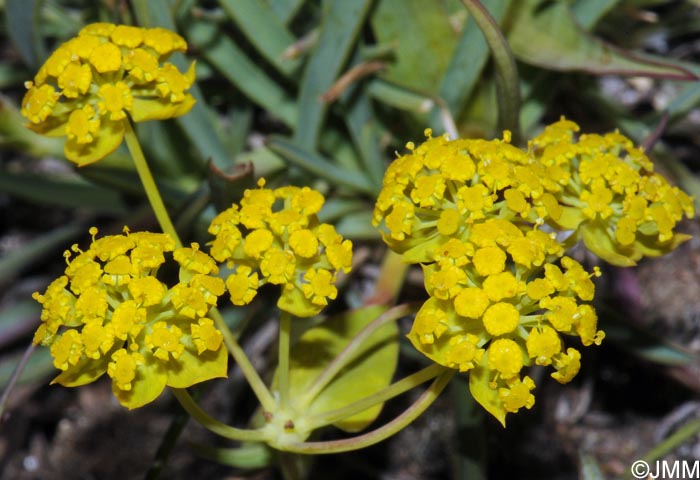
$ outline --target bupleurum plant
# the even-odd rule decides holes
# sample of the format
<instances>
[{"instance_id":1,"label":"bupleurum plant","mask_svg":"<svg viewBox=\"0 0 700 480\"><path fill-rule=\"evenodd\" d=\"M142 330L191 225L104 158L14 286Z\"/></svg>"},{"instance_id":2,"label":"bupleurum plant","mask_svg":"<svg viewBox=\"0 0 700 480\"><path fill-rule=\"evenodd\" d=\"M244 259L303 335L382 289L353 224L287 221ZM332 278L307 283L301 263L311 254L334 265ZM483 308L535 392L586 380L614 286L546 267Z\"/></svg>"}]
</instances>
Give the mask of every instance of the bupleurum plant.
<instances>
[{"instance_id":1,"label":"bupleurum plant","mask_svg":"<svg viewBox=\"0 0 700 480\"><path fill-rule=\"evenodd\" d=\"M112 380L114 394L121 404L129 408L140 407L158 397L165 387L182 388L213 378L226 376L228 354L222 342L222 334L207 316L224 290L224 281L216 276L218 269L213 259L199 249L198 245L175 249L175 241L166 234L139 232L95 238L97 230L92 228L93 241L85 252L75 245L65 255L68 264L64 275L52 282L44 294L35 293L34 298L43 305L42 323L35 335L34 342L49 347L56 368L62 371L52 382L71 387L91 383L106 373ZM166 261L166 255L179 264L179 281L170 287L157 277L158 271Z\"/></svg>"},{"instance_id":2,"label":"bupleurum plant","mask_svg":"<svg viewBox=\"0 0 700 480\"><path fill-rule=\"evenodd\" d=\"M534 380L521 374L522 368L533 364L554 367L553 379L566 384L579 372L581 355L576 348L565 346L561 335L578 336L583 346L602 343L604 332L597 330L597 315L591 303L595 289L590 277L601 275L598 268L589 273L565 252L581 238L591 251L603 259L619 266L632 265L643 256L656 256L671 250L688 237L672 231L681 218L695 215L690 197L654 172L651 162L629 139L618 133L579 135L576 123L563 119L548 127L523 150L511 145L509 131L502 140L478 140L431 137L418 147L409 142L409 153L398 158L388 168L374 212L374 224L380 226L385 242L408 262L422 264L429 297L416 316L409 338L416 348L436 363L470 374L470 388L475 398L505 426L505 414L534 405Z\"/></svg>"},{"instance_id":3,"label":"bupleurum plant","mask_svg":"<svg viewBox=\"0 0 700 480\"><path fill-rule=\"evenodd\" d=\"M172 53L187 51L185 39L165 29L99 23L85 26L75 38L59 46L27 86L21 109L30 129L43 135L65 137L65 157L80 168L109 156L125 141L163 234L144 231L98 237L96 228L89 229L93 240L85 250L74 244L65 254L66 272L34 297L42 306L41 321L33 342L48 347L58 374L52 382L73 388L93 382L107 373L118 403L132 410L156 400L167 386L191 417L218 435L237 442L252 442L286 452L321 454L360 449L390 437L423 414L457 373L468 374L472 396L505 427L506 415L534 406L536 385L529 367L545 366L557 382L569 383L581 370L582 348L601 344L605 338L594 307L595 281L602 271L571 251L580 242L594 255L616 266L631 266L645 256L665 255L689 237L675 231L680 220L695 216L693 199L656 172L646 154L621 133L582 134L575 123L563 118L520 147L511 143L511 131L505 130L501 139L451 139L426 130L423 144L413 144L387 167L371 219L390 250L377 280L377 293L357 308L324 317L324 308L341 296L341 280L353 270L353 243L332 224L318 220L326 199L323 193L307 186L269 186L264 178L224 209L209 216L207 240L184 246L151 174L131 123L180 117L194 108L195 63L184 74L167 60ZM185 389L228 374L230 354L259 401L261 414L243 428L230 426L207 415ZM264 312L278 323L277 365L263 375L256 370L218 309L245 309L263 297L276 299ZM363 431L377 418L385 401L432 381L406 410L375 430L328 442L311 437L320 428L334 426L350 434ZM392 383L399 354L398 318L413 316L407 338L429 366ZM394 305L408 265L421 265L427 298L423 303Z\"/></svg>"},{"instance_id":4,"label":"bupleurum plant","mask_svg":"<svg viewBox=\"0 0 700 480\"><path fill-rule=\"evenodd\" d=\"M120 145L128 126L129 118L135 122L176 117L187 113L194 104L194 99L187 91L194 81L194 63L184 75L171 63L164 62L173 52L186 50L186 42L181 36L162 28L145 29L131 26L96 23L84 27L77 37L59 46L42 66L33 81L26 83L28 91L22 102L22 113L29 121L28 127L37 132L49 136L66 136L65 151L66 158L79 165L87 165L105 157Z\"/></svg>"}]
</instances>

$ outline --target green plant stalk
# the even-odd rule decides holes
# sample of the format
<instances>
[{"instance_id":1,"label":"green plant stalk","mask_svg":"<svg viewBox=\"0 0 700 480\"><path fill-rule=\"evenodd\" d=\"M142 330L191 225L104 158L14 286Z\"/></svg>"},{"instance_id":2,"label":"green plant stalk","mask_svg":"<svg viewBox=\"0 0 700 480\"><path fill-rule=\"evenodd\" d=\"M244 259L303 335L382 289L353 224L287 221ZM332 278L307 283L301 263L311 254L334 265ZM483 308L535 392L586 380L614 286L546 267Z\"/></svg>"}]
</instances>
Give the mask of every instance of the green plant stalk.
<instances>
[{"instance_id":1,"label":"green plant stalk","mask_svg":"<svg viewBox=\"0 0 700 480\"><path fill-rule=\"evenodd\" d=\"M405 276L410 265L404 261L402 255L388 248L384 255L378 278L375 284L374 293L370 298L365 301L365 305L381 304L388 305L394 304L404 283Z\"/></svg>"},{"instance_id":2,"label":"green plant stalk","mask_svg":"<svg viewBox=\"0 0 700 480\"><path fill-rule=\"evenodd\" d=\"M284 449L291 452L307 454L332 454L361 449L378 443L393 435L407 426L424 412L438 397L457 370L447 369L443 367L444 371L439 375L422 395L406 410L392 421L377 429L362 435L345 439L321 442L304 442L285 444Z\"/></svg>"},{"instance_id":3,"label":"green plant stalk","mask_svg":"<svg viewBox=\"0 0 700 480\"><path fill-rule=\"evenodd\" d=\"M172 388L171 390L179 402L191 417L204 427L216 434L225 438L237 441L264 441L266 437L264 430L252 430L235 428L221 422L213 418L201 409L185 389L180 389Z\"/></svg>"},{"instance_id":4,"label":"green plant stalk","mask_svg":"<svg viewBox=\"0 0 700 480\"><path fill-rule=\"evenodd\" d=\"M433 364L402 379L375 393L341 408L311 416L306 419L308 426L312 430L334 423L364 411L377 404L383 403L388 400L408 391L436 377L444 371L444 367L437 364Z\"/></svg>"},{"instance_id":5,"label":"green plant stalk","mask_svg":"<svg viewBox=\"0 0 700 480\"><path fill-rule=\"evenodd\" d=\"M137 171L149 201L163 232L171 236L175 241L177 247L182 247L182 243L168 213L145 158L138 139L129 120L125 120L125 140Z\"/></svg>"},{"instance_id":6,"label":"green plant stalk","mask_svg":"<svg viewBox=\"0 0 700 480\"><path fill-rule=\"evenodd\" d=\"M36 347L35 343L30 343L20 359L13 372L0 399L0 418L3 418L10 395L18 381Z\"/></svg>"},{"instance_id":7,"label":"green plant stalk","mask_svg":"<svg viewBox=\"0 0 700 480\"><path fill-rule=\"evenodd\" d=\"M213 307L208 314L214 321L216 326L222 333L225 344L259 401L265 411L269 412L273 412L277 410L277 405L271 393L250 361L240 345L235 338L226 324L217 308Z\"/></svg>"},{"instance_id":8,"label":"green plant stalk","mask_svg":"<svg viewBox=\"0 0 700 480\"><path fill-rule=\"evenodd\" d=\"M700 419L696 419L686 424L674 433L653 448L641 458L648 463L650 463L661 458L672 451L681 444L690 438L700 433Z\"/></svg>"},{"instance_id":9,"label":"green plant stalk","mask_svg":"<svg viewBox=\"0 0 700 480\"><path fill-rule=\"evenodd\" d=\"M278 386L281 410L283 411L289 406L290 380L290 346L291 324L291 316L288 312L282 311L280 319L278 354Z\"/></svg>"},{"instance_id":10,"label":"green plant stalk","mask_svg":"<svg viewBox=\"0 0 700 480\"><path fill-rule=\"evenodd\" d=\"M182 243L177 232L174 227L149 168L137 137L129 121L126 122L125 140L130 153L151 205L162 230L173 238L177 246L181 247ZM213 319L217 327L222 333L226 346L243 373L264 409L273 412L276 408L276 402L241 347L232 334L218 310L214 307L210 311L210 315Z\"/></svg>"},{"instance_id":11,"label":"green plant stalk","mask_svg":"<svg viewBox=\"0 0 700 480\"><path fill-rule=\"evenodd\" d=\"M304 395L296 402L302 410L307 408L321 392L349 362L353 360L353 356L366 340L377 330L386 324L411 313L416 310L417 306L410 304L404 304L389 309L363 328L327 366L318 376Z\"/></svg>"},{"instance_id":12,"label":"green plant stalk","mask_svg":"<svg viewBox=\"0 0 700 480\"><path fill-rule=\"evenodd\" d=\"M496 72L496 83L498 106L498 115L499 129L511 131L513 143L518 144L521 138L519 119L520 106L521 102L517 69L514 57L510 48L498 25L486 8L479 0L461 0L479 28L482 32L492 54Z\"/></svg>"}]
</instances>

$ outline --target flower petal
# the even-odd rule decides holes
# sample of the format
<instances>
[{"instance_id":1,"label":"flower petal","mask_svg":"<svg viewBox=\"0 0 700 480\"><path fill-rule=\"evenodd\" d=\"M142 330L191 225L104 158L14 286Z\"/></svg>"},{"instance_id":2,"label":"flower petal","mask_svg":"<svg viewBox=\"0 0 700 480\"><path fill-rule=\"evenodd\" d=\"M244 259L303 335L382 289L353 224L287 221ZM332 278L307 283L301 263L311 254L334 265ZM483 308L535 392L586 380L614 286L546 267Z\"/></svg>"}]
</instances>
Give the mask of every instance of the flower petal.
<instances>
[{"instance_id":1,"label":"flower petal","mask_svg":"<svg viewBox=\"0 0 700 480\"><path fill-rule=\"evenodd\" d=\"M112 388L113 393L122 406L132 409L140 407L155 400L161 394L165 387L168 378L168 374L161 364L149 353L146 362L138 367L136 377L132 383L132 389L127 391L121 390L113 381Z\"/></svg>"},{"instance_id":2,"label":"flower petal","mask_svg":"<svg viewBox=\"0 0 700 480\"><path fill-rule=\"evenodd\" d=\"M115 122L104 119L94 142L84 144L80 144L74 140L68 140L65 145L64 150L67 159L75 163L81 167L95 162L105 157L116 150L122 142L125 130L124 122L126 119Z\"/></svg>"},{"instance_id":3,"label":"flower petal","mask_svg":"<svg viewBox=\"0 0 700 480\"><path fill-rule=\"evenodd\" d=\"M188 93L182 102L176 103L172 103L166 99L154 98L143 98L133 97L133 104L132 119L136 122L167 119L184 115L190 110L195 103L195 99Z\"/></svg>"},{"instance_id":4,"label":"flower petal","mask_svg":"<svg viewBox=\"0 0 700 480\"><path fill-rule=\"evenodd\" d=\"M66 387L75 387L85 385L93 382L103 375L107 370L107 366L109 362L109 355L106 355L98 360L88 358L84 358L75 365L70 367L61 373L51 381L51 384L57 383Z\"/></svg>"},{"instance_id":5,"label":"flower petal","mask_svg":"<svg viewBox=\"0 0 700 480\"><path fill-rule=\"evenodd\" d=\"M195 384L214 378L221 378L227 376L228 359L228 352L223 345L216 351L206 351L201 354L196 354L186 349L181 354L177 361L171 361L168 365L168 372L167 385L174 388L186 388ZM174 363L178 368L170 368Z\"/></svg>"}]
</instances>

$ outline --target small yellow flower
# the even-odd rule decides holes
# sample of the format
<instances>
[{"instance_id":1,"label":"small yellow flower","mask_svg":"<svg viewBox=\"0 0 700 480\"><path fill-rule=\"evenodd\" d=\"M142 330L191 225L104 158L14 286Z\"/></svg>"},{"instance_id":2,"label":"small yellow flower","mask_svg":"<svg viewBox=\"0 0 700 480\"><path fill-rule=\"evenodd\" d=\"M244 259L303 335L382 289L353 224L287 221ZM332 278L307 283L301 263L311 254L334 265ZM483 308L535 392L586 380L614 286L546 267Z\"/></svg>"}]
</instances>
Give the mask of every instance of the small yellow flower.
<instances>
[{"instance_id":1,"label":"small yellow flower","mask_svg":"<svg viewBox=\"0 0 700 480\"><path fill-rule=\"evenodd\" d=\"M550 192L565 211L551 223L557 228L568 230L579 230L586 245L592 252L609 262L621 266L632 265L644 256L657 256L670 251L689 237L674 232L674 228L683 217L691 218L695 215L693 199L653 171L653 165L643 152L634 146L631 140L617 132L600 135L576 135L579 129L575 123L563 119L549 127L531 142L531 151L537 162L548 168L566 172L557 181L559 188Z\"/></svg>"},{"instance_id":2,"label":"small yellow flower","mask_svg":"<svg viewBox=\"0 0 700 480\"><path fill-rule=\"evenodd\" d=\"M93 240L87 251L81 251L76 245L72 249L77 255L71 259L71 252L66 252L67 266L64 275L51 283L44 294L35 293L34 297L42 306L42 323L35 334L34 343L49 346L56 368L63 371L52 381L67 386L77 386L89 383L107 373L112 380L113 392L121 404L129 408L136 408L154 400L167 385L181 389L207 379L226 375L227 353L223 346L221 334L206 316L225 288L223 280L208 274L218 271L214 261L196 247L175 249L175 242L168 235L145 232L96 238L97 229L91 228ZM157 271L171 251L180 267L181 282L170 288L157 278Z\"/></svg>"},{"instance_id":3,"label":"small yellow flower","mask_svg":"<svg viewBox=\"0 0 700 480\"><path fill-rule=\"evenodd\" d=\"M258 288L266 284L281 285L282 293L277 304L279 308L300 317L313 316L337 296L336 280L338 271L349 272L352 266L352 242L340 236L330 224L320 224L316 215L325 200L320 193L308 188L288 187L273 189L265 188L265 181L261 179L258 184L260 188L245 191L241 202L218 214L210 224L209 231L215 237L211 244L211 255L219 262L227 264L233 271L225 280L233 305L244 305L250 303L257 294Z\"/></svg>"},{"instance_id":4,"label":"small yellow flower","mask_svg":"<svg viewBox=\"0 0 700 480\"><path fill-rule=\"evenodd\" d=\"M507 413L534 405L534 381L519 374L522 368L536 364L554 367L553 377L563 383L570 381L580 369L580 353L574 349L563 350L562 335L578 336L584 346L601 343L605 333L597 329L597 316L593 307L584 303L593 300L595 288L592 278L601 274L597 268L590 274L577 261L565 256L565 248L578 238L597 256L619 266L631 265L643 256L661 255L688 238L673 231L681 218L695 216L693 200L653 171L653 165L641 150L617 131L603 135L579 135L576 123L563 119L548 126L523 149L510 144L511 136L508 132L496 140L434 138L428 129L425 142L417 146L409 141L406 152L388 167L373 212L373 224L379 227L384 241L408 263L422 265L429 298L418 313L408 336L415 348L437 363L471 373L470 387L476 399L503 423Z\"/></svg>"},{"instance_id":5,"label":"small yellow flower","mask_svg":"<svg viewBox=\"0 0 700 480\"><path fill-rule=\"evenodd\" d=\"M526 376L521 380L516 378L508 382L506 388L499 388L498 395L506 411L512 413L516 413L522 407L529 409L534 405L535 401L534 395L530 393L535 387L535 383L530 377Z\"/></svg>"},{"instance_id":6,"label":"small yellow flower","mask_svg":"<svg viewBox=\"0 0 700 480\"><path fill-rule=\"evenodd\" d=\"M488 365L490 370L498 373L500 377L507 380L516 377L524 365L522 351L521 347L513 340L505 338L495 340L491 343L488 349Z\"/></svg>"},{"instance_id":7,"label":"small yellow flower","mask_svg":"<svg viewBox=\"0 0 700 480\"><path fill-rule=\"evenodd\" d=\"M413 331L419 342L424 345L431 345L445 333L449 328L447 313L439 307L439 303L435 298L431 298L423 305L416 316L413 325Z\"/></svg>"},{"instance_id":8,"label":"small yellow flower","mask_svg":"<svg viewBox=\"0 0 700 480\"><path fill-rule=\"evenodd\" d=\"M22 114L29 120L28 127L41 134L67 137L64 153L69 160L81 166L97 161L114 151L122 141L128 116L135 122L176 117L186 113L193 107L194 99L187 91L194 82L194 63L184 75L172 64L164 62L172 52L186 50L186 43L179 35L161 28L149 29L104 23L87 25L76 37L59 46L40 69L33 81L25 83L28 90L22 102Z\"/></svg>"}]
</instances>

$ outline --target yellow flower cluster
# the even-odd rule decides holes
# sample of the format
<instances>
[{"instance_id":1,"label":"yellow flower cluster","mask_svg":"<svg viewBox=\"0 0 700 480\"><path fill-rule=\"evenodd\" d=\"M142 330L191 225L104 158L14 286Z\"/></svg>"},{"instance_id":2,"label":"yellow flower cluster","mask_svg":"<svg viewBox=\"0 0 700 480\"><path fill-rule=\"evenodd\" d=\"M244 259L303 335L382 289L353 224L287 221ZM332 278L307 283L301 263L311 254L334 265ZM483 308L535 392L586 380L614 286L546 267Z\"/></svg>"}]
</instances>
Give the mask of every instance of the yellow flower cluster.
<instances>
[{"instance_id":1,"label":"yellow flower cluster","mask_svg":"<svg viewBox=\"0 0 700 480\"><path fill-rule=\"evenodd\" d=\"M561 206L561 215L551 220L556 229L578 231L588 248L606 261L621 266L630 266L644 256L657 256L671 251L689 237L672 231L683 217L692 218L695 213L692 199L677 187L669 185L666 179L653 171L653 165L646 155L627 138L617 132L605 134L583 134L576 138L579 127L575 123L563 119L545 128L543 133L530 142L530 153L546 171L556 172L556 188L551 191Z\"/></svg>"},{"instance_id":2,"label":"yellow flower cluster","mask_svg":"<svg viewBox=\"0 0 700 480\"><path fill-rule=\"evenodd\" d=\"M111 377L113 392L121 404L129 408L136 408L154 400L166 386L184 388L212 378L227 376L227 351L222 342L222 334L207 315L225 289L224 282L216 276L218 269L213 259L198 249L198 244L176 249L174 240L166 234L140 232L96 238L97 229L91 228L92 242L87 251L81 251L76 244L65 255L68 265L63 275L50 284L44 294L35 293L34 298L42 305L41 324L34 337L34 343L49 346L55 367L63 371L51 382L69 386L78 386L93 382L105 373ZM170 252L179 266L179 282L170 288L155 276Z\"/></svg>"},{"instance_id":3,"label":"yellow flower cluster","mask_svg":"<svg viewBox=\"0 0 700 480\"><path fill-rule=\"evenodd\" d=\"M501 140L429 138L420 146L408 144L409 154L400 157L388 167L373 215L374 224L380 226L384 240L409 263L423 263L426 289L430 296L416 316L409 338L415 347L438 364L470 373L470 387L476 399L503 423L507 413L534 405L534 380L520 375L523 367L534 364L554 367L553 377L561 383L569 382L580 369L580 352L564 346L561 335L579 336L583 345L600 344L605 334L597 329L596 311L586 303L595 297L591 275L577 262L563 254L581 236L588 247L601 257L619 265L631 264L643 255L660 254L673 248L684 238L672 231L678 219L694 215L691 198L652 172L649 160L620 133L582 136L575 142L576 125L564 119L550 126L524 150L510 144L508 131Z\"/></svg>"},{"instance_id":4,"label":"yellow flower cluster","mask_svg":"<svg viewBox=\"0 0 700 480\"><path fill-rule=\"evenodd\" d=\"M194 62L184 75L172 63L163 63L171 53L186 50L187 46L183 38L173 32L160 28L145 29L131 26L96 23L83 27L78 36L63 44L52 54L40 69L32 82L26 82L28 90L22 102L22 114L29 120L28 127L39 133L51 136L66 136L65 153L67 158L81 166L97 161L115 150L121 143L129 117L135 122L176 117L187 113L196 101L187 91L194 82Z\"/></svg>"},{"instance_id":5,"label":"yellow flower cluster","mask_svg":"<svg viewBox=\"0 0 700 480\"><path fill-rule=\"evenodd\" d=\"M232 303L236 305L247 305L256 295L259 287L268 283L282 286L282 293L277 304L280 309L299 317L308 317L318 314L326 304L337 296L336 275L338 271L349 272L352 264L352 241L343 239L330 224L319 224L317 214L325 200L322 194L307 187L301 188L291 186L274 189L264 188L265 180L259 180L259 189L246 190L239 206L235 204L215 217L208 231L216 237L211 246L211 255L219 262L226 262L233 272L225 279Z\"/></svg>"}]
</instances>

